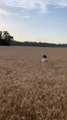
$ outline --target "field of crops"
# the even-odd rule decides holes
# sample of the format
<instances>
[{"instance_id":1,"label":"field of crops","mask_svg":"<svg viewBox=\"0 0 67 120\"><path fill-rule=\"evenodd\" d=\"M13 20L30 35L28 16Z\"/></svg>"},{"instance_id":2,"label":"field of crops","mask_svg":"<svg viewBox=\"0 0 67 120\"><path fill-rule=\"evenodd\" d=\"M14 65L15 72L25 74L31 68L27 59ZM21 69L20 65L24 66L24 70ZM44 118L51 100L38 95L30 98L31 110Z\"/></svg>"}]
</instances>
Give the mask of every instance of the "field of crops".
<instances>
[{"instance_id":1,"label":"field of crops","mask_svg":"<svg viewBox=\"0 0 67 120\"><path fill-rule=\"evenodd\" d=\"M67 48L55 48L29 47L0 47L0 120L67 120ZM48 56L48 62L41 63L41 57L44 53L45 54Z\"/></svg>"}]
</instances>

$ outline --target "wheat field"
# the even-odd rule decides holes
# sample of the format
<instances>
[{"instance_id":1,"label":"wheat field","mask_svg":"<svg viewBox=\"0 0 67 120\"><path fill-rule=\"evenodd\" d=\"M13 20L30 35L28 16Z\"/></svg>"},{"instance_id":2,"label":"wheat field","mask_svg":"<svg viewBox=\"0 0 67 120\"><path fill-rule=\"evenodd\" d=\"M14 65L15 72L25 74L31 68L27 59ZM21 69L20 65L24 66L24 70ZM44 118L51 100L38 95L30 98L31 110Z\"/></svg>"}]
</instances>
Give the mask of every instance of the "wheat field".
<instances>
[{"instance_id":1,"label":"wheat field","mask_svg":"<svg viewBox=\"0 0 67 120\"><path fill-rule=\"evenodd\" d=\"M67 48L53 48L33 47L0 47L0 120L67 120ZM41 62L41 57L44 53L45 54L48 56L48 62L42 63Z\"/></svg>"}]
</instances>

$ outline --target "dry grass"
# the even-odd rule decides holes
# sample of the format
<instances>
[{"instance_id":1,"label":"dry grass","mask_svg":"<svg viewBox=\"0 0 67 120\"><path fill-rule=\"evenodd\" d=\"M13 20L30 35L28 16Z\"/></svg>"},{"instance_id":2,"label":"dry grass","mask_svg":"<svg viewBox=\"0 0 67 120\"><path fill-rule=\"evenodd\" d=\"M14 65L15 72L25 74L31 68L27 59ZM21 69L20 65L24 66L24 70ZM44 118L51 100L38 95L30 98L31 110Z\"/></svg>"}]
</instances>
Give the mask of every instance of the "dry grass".
<instances>
[{"instance_id":1,"label":"dry grass","mask_svg":"<svg viewBox=\"0 0 67 120\"><path fill-rule=\"evenodd\" d=\"M65 48L45 48L27 47L0 47L0 120L67 120L67 49ZM40 62L40 58L42 54L47 54L48 56L48 62L46 63L42 63Z\"/></svg>"}]
</instances>

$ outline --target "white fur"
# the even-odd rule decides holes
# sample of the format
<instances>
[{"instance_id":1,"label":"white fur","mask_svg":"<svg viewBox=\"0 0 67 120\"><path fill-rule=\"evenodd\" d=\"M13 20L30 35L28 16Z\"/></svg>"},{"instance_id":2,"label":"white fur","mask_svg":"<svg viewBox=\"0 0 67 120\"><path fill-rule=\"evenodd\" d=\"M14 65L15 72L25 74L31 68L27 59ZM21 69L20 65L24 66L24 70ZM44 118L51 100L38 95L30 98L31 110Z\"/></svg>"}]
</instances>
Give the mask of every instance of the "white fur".
<instances>
[{"instance_id":1,"label":"white fur","mask_svg":"<svg viewBox=\"0 0 67 120\"><path fill-rule=\"evenodd\" d=\"M47 60L47 58L41 58L42 63L43 62L46 62Z\"/></svg>"}]
</instances>

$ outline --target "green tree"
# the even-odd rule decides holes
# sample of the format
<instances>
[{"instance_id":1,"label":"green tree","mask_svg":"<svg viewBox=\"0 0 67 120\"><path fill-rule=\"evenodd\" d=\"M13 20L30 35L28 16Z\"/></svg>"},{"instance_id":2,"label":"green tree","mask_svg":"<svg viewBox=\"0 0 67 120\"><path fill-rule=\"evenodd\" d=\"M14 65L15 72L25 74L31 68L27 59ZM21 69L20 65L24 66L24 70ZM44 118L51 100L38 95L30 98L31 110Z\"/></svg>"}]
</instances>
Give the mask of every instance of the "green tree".
<instances>
[{"instance_id":1,"label":"green tree","mask_svg":"<svg viewBox=\"0 0 67 120\"><path fill-rule=\"evenodd\" d=\"M8 31L0 31L0 45L11 45L13 42L14 41L13 36L10 35Z\"/></svg>"},{"instance_id":2,"label":"green tree","mask_svg":"<svg viewBox=\"0 0 67 120\"><path fill-rule=\"evenodd\" d=\"M2 38L2 31L0 31L0 41Z\"/></svg>"}]
</instances>

